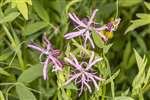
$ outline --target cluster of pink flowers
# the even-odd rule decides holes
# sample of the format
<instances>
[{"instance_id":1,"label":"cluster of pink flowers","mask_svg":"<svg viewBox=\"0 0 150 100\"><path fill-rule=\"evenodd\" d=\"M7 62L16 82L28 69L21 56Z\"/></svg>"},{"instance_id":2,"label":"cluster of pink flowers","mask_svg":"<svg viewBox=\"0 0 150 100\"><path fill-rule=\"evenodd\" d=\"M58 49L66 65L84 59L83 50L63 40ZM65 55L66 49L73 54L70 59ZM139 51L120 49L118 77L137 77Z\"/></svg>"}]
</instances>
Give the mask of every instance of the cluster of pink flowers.
<instances>
[{"instance_id":1,"label":"cluster of pink flowers","mask_svg":"<svg viewBox=\"0 0 150 100\"><path fill-rule=\"evenodd\" d=\"M95 52L91 50L91 54L88 62L86 61L78 61L76 57L71 53L70 52L69 57L65 57L65 62L68 63L72 66L72 70L69 78L66 82L66 85L70 83L70 82L74 80L76 85L79 84L81 84L78 86L81 86L79 95L81 95L85 86L90 91L88 92L93 92L89 83L93 83L93 84L98 91L99 87L97 82L100 81L105 80L99 76L101 75L95 75L98 74L94 71L94 67L97 63L102 61L104 59L101 57L96 57L94 53ZM95 9L91 15L91 16L88 21L81 20L74 14L76 13L69 13L69 17L77 26L74 28L78 31L68 33L64 35L65 40L66 39L71 39L80 36L83 38L83 47L86 48L87 42L88 40L91 45L92 49L96 48L95 47L94 42L91 35L93 30L94 31L95 31L97 35L101 37L102 39L102 40L106 41L109 39L100 31L106 30L110 32L111 32L115 31L120 21L120 19L116 19L115 21L109 22L109 23L105 25L100 27L96 27L96 21L95 23L94 18L96 15L97 9ZM51 71L62 71L64 63L64 62L60 61L58 57L61 55L61 51L53 48L46 36L44 36L43 39L45 46L44 48L37 46L39 45L33 44L28 45L28 47L32 48L42 53L41 54L41 55L45 55L46 57L45 61L41 63L44 65L43 70L43 74L44 80L48 79L48 74L47 76L48 70L48 65L49 63L53 64L53 70Z\"/></svg>"}]
</instances>

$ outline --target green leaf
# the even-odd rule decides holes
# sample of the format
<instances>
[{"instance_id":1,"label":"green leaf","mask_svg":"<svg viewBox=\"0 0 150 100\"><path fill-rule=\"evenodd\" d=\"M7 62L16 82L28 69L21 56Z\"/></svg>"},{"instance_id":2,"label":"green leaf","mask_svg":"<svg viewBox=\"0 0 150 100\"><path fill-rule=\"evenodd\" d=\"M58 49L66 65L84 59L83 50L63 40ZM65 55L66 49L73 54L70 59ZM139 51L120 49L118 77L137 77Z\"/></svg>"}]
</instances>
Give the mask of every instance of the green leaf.
<instances>
[{"instance_id":1,"label":"green leaf","mask_svg":"<svg viewBox=\"0 0 150 100\"><path fill-rule=\"evenodd\" d=\"M103 50L104 54L106 54L112 46L114 44L107 44L109 45L105 45L103 46Z\"/></svg>"},{"instance_id":2,"label":"green leaf","mask_svg":"<svg viewBox=\"0 0 150 100\"><path fill-rule=\"evenodd\" d=\"M32 1L30 0L18 0L20 1L16 0L11 0L12 4L12 8L17 7L17 8L19 11L23 16L27 21L28 19L28 9L27 4L32 5Z\"/></svg>"},{"instance_id":3,"label":"green leaf","mask_svg":"<svg viewBox=\"0 0 150 100\"><path fill-rule=\"evenodd\" d=\"M93 30L92 35L93 39L95 44L96 44L97 47L102 48L104 47L104 43L100 36L94 31Z\"/></svg>"},{"instance_id":4,"label":"green leaf","mask_svg":"<svg viewBox=\"0 0 150 100\"><path fill-rule=\"evenodd\" d=\"M82 1L83 0L75 0L71 1L67 4L66 9L66 13L68 13L70 7L75 4Z\"/></svg>"},{"instance_id":5,"label":"green leaf","mask_svg":"<svg viewBox=\"0 0 150 100\"><path fill-rule=\"evenodd\" d=\"M145 6L150 10L150 3L146 2L144 2Z\"/></svg>"},{"instance_id":6,"label":"green leaf","mask_svg":"<svg viewBox=\"0 0 150 100\"><path fill-rule=\"evenodd\" d=\"M75 46L86 53L86 54L90 55L90 54L89 50L86 49L82 46L76 41L73 39L72 39L74 47Z\"/></svg>"},{"instance_id":7,"label":"green leaf","mask_svg":"<svg viewBox=\"0 0 150 100\"><path fill-rule=\"evenodd\" d=\"M0 74L7 76L10 76L10 74L2 68L0 66Z\"/></svg>"},{"instance_id":8,"label":"green leaf","mask_svg":"<svg viewBox=\"0 0 150 100\"><path fill-rule=\"evenodd\" d=\"M139 71L142 63L143 65L143 59L142 58L134 48L134 51L137 63L138 67Z\"/></svg>"},{"instance_id":9,"label":"green leaf","mask_svg":"<svg viewBox=\"0 0 150 100\"><path fill-rule=\"evenodd\" d=\"M64 88L72 90L78 90L78 88L72 83L70 84L65 86Z\"/></svg>"},{"instance_id":10,"label":"green leaf","mask_svg":"<svg viewBox=\"0 0 150 100\"><path fill-rule=\"evenodd\" d=\"M147 84L149 80L150 76L150 65L149 68L147 72L146 79L145 77L144 83Z\"/></svg>"},{"instance_id":11,"label":"green leaf","mask_svg":"<svg viewBox=\"0 0 150 100\"><path fill-rule=\"evenodd\" d=\"M29 83L33 81L39 77L42 76L42 71L43 67L39 64L37 65L35 65L29 68L22 73L18 79L18 82L22 82Z\"/></svg>"},{"instance_id":12,"label":"green leaf","mask_svg":"<svg viewBox=\"0 0 150 100\"><path fill-rule=\"evenodd\" d=\"M131 42L129 40L124 51L123 56L123 62L125 65L125 67L128 63L129 58L131 53Z\"/></svg>"},{"instance_id":13,"label":"green leaf","mask_svg":"<svg viewBox=\"0 0 150 100\"><path fill-rule=\"evenodd\" d=\"M131 7L138 4L142 2L144 0L118 0L119 2L119 6L126 7Z\"/></svg>"},{"instance_id":14,"label":"green leaf","mask_svg":"<svg viewBox=\"0 0 150 100\"><path fill-rule=\"evenodd\" d=\"M147 47L145 43L143 38L139 35L137 34L133 34L136 38L139 45L144 52L147 52Z\"/></svg>"},{"instance_id":15,"label":"green leaf","mask_svg":"<svg viewBox=\"0 0 150 100\"><path fill-rule=\"evenodd\" d=\"M16 91L19 97L19 100L36 100L36 99L32 92L23 84L17 84L16 87Z\"/></svg>"},{"instance_id":16,"label":"green leaf","mask_svg":"<svg viewBox=\"0 0 150 100\"><path fill-rule=\"evenodd\" d=\"M150 18L150 14L142 13L138 13L135 15L139 18Z\"/></svg>"},{"instance_id":17,"label":"green leaf","mask_svg":"<svg viewBox=\"0 0 150 100\"><path fill-rule=\"evenodd\" d=\"M28 19L28 11L27 4L24 2L16 2L17 7L20 12L27 21Z\"/></svg>"},{"instance_id":18,"label":"green leaf","mask_svg":"<svg viewBox=\"0 0 150 100\"><path fill-rule=\"evenodd\" d=\"M14 53L9 51L5 53L4 52L1 56L0 54L0 61L4 61L8 59L8 58Z\"/></svg>"},{"instance_id":19,"label":"green leaf","mask_svg":"<svg viewBox=\"0 0 150 100\"><path fill-rule=\"evenodd\" d=\"M40 30L48 26L49 25L45 22L42 21L38 22L31 24L26 25L23 31L24 35L27 36L39 31Z\"/></svg>"},{"instance_id":20,"label":"green leaf","mask_svg":"<svg viewBox=\"0 0 150 100\"><path fill-rule=\"evenodd\" d=\"M125 32L126 33L133 30L137 28L145 25L150 24L150 17L148 18L144 18L136 20L134 20L130 26L129 26Z\"/></svg>"},{"instance_id":21,"label":"green leaf","mask_svg":"<svg viewBox=\"0 0 150 100\"><path fill-rule=\"evenodd\" d=\"M113 100L135 100L133 98L125 96L118 96L120 97L115 97L115 99Z\"/></svg>"},{"instance_id":22,"label":"green leaf","mask_svg":"<svg viewBox=\"0 0 150 100\"><path fill-rule=\"evenodd\" d=\"M40 18L46 22L49 23L49 18L48 14L42 5L39 0L35 0L31 1L33 2L33 7L38 15L39 15Z\"/></svg>"},{"instance_id":23,"label":"green leaf","mask_svg":"<svg viewBox=\"0 0 150 100\"><path fill-rule=\"evenodd\" d=\"M3 94L1 90L0 93L0 100L5 100Z\"/></svg>"},{"instance_id":24,"label":"green leaf","mask_svg":"<svg viewBox=\"0 0 150 100\"><path fill-rule=\"evenodd\" d=\"M120 71L121 70L117 70L110 78L105 81L105 84L108 84L109 83L113 80L119 75Z\"/></svg>"},{"instance_id":25,"label":"green leaf","mask_svg":"<svg viewBox=\"0 0 150 100\"><path fill-rule=\"evenodd\" d=\"M32 5L32 0L26 0L24 1L30 5Z\"/></svg>"},{"instance_id":26,"label":"green leaf","mask_svg":"<svg viewBox=\"0 0 150 100\"><path fill-rule=\"evenodd\" d=\"M0 19L0 24L3 24L4 23L13 21L15 18L19 16L19 13L17 12L14 12L10 13L4 17Z\"/></svg>"},{"instance_id":27,"label":"green leaf","mask_svg":"<svg viewBox=\"0 0 150 100\"><path fill-rule=\"evenodd\" d=\"M134 51L137 63L139 71L135 78L134 79L132 83L132 88L133 86L132 93L134 95L138 94L138 93L142 87L143 82L144 84L145 76L145 69L147 62L147 60L144 55L143 60L142 58L137 52L134 48Z\"/></svg>"}]
</instances>

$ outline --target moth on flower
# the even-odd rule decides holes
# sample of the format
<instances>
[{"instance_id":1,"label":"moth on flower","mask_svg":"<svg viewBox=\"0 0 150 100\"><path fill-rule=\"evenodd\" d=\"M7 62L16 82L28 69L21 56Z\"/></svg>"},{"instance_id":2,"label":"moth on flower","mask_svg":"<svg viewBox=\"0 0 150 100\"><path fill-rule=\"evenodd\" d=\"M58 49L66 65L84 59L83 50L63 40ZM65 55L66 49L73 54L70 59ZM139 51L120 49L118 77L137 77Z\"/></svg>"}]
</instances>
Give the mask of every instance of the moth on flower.
<instances>
[{"instance_id":1,"label":"moth on flower","mask_svg":"<svg viewBox=\"0 0 150 100\"><path fill-rule=\"evenodd\" d=\"M108 23L104 26L105 28L104 29L100 31L100 33L105 35L108 39L113 37L113 32L116 31L121 20L122 19L118 18Z\"/></svg>"},{"instance_id":2,"label":"moth on flower","mask_svg":"<svg viewBox=\"0 0 150 100\"><path fill-rule=\"evenodd\" d=\"M104 80L104 79L96 75L96 72L93 71L93 66L97 63L101 61L102 61L103 58L99 57L101 58L95 58L94 52L93 51L89 61L87 62L82 61L80 64L74 55L70 53L70 58L65 58L65 61L69 63L74 69L74 72L70 75L70 79L68 80L67 80L66 84L68 84L72 81L74 80L75 82L75 84L79 84L80 82L81 88L80 86L80 91L79 96L81 95L85 86L86 86L90 93L92 92L92 89L90 85L89 84L89 83L93 83L93 84L98 91L99 87L97 83L97 81L101 81Z\"/></svg>"},{"instance_id":3,"label":"moth on flower","mask_svg":"<svg viewBox=\"0 0 150 100\"><path fill-rule=\"evenodd\" d=\"M58 56L62 55L61 54L61 51L53 48L52 45L45 35L43 37L43 42L44 40L45 47L43 48L35 44L30 44L27 46L38 51L41 53L40 57L43 55L47 56L46 57L45 61L41 63L44 65L43 70L43 76L44 80L47 80L48 78L48 74L47 76L48 70L48 65L49 63L53 64L53 70L51 71L58 71L62 70L63 64L63 62L59 60L58 61Z\"/></svg>"},{"instance_id":4,"label":"moth on flower","mask_svg":"<svg viewBox=\"0 0 150 100\"><path fill-rule=\"evenodd\" d=\"M76 27L74 28L78 31L68 33L64 36L66 39L70 39L80 36L82 36L84 41L83 46L86 47L87 41L89 41L93 49L94 47L95 49L95 46L91 36L93 29L102 39L102 40L106 41L109 39L100 31L107 30L110 32L114 31L114 29L115 31L117 27L120 22L120 19L116 19L116 20L111 22L104 26L100 27L95 27L94 23L95 24L97 24L94 20L95 15L96 17L96 11L97 13L98 9L95 9L92 14L90 18L88 19L90 20L85 19L87 20L83 19L85 20L81 20L74 14L76 13L69 13L69 16L72 21L76 23Z\"/></svg>"}]
</instances>

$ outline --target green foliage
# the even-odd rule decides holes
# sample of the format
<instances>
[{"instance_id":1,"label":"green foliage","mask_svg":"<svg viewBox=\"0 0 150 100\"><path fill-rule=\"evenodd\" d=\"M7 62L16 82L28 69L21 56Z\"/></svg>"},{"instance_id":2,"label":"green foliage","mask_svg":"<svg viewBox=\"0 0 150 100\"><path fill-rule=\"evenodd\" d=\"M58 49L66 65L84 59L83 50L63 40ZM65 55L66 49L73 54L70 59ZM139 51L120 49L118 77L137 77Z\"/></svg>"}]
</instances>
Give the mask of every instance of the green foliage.
<instances>
[{"instance_id":1,"label":"green foliage","mask_svg":"<svg viewBox=\"0 0 150 100\"><path fill-rule=\"evenodd\" d=\"M35 33L48 26L49 25L45 22L41 21L37 22L31 24L28 24L24 27L23 32L23 33L25 36L32 35L34 33Z\"/></svg>"},{"instance_id":2,"label":"green foliage","mask_svg":"<svg viewBox=\"0 0 150 100\"><path fill-rule=\"evenodd\" d=\"M19 13L17 12L13 12L5 16L0 20L0 24L3 24L4 23L13 21L15 18L19 16Z\"/></svg>"},{"instance_id":3,"label":"green foliage","mask_svg":"<svg viewBox=\"0 0 150 100\"><path fill-rule=\"evenodd\" d=\"M130 97L120 96L121 97L117 97L113 100L134 100L134 99Z\"/></svg>"},{"instance_id":4,"label":"green foliage","mask_svg":"<svg viewBox=\"0 0 150 100\"><path fill-rule=\"evenodd\" d=\"M12 3L12 7L17 7L17 8L26 20L28 20L28 9L27 4L28 4L32 5L32 1L30 0L11 0Z\"/></svg>"},{"instance_id":5,"label":"green foliage","mask_svg":"<svg viewBox=\"0 0 150 100\"><path fill-rule=\"evenodd\" d=\"M149 100L150 98L150 40L150 2L142 0L0 0L0 100ZM106 42L105 42L94 32L92 32L92 38L96 47L94 50L97 58L98 55L103 58L102 62L95 65L96 74L104 78L105 80L99 83L99 90L95 91L92 85L92 94L88 93L87 88L85 88L83 93L80 97L78 96L79 88L73 82L68 85L64 85L69 76L71 69L68 63L65 64L65 70L57 73L51 71L52 67L53 66L49 65L50 70L48 73L49 79L44 81L42 76L43 70L43 65L40 61L44 61L46 57L42 56L41 59L39 53L27 47L27 45L33 42L37 43L39 46L43 47L46 45L42 39L43 34L46 34L53 45L53 47L61 50L63 54L59 57L63 61L65 56L69 57L69 52L74 53L78 57L80 61L85 60L86 62L90 55L90 45L87 45L87 49L83 48L82 38L76 38L69 41L64 39L64 34L65 34L73 30L73 22L68 17L68 12L75 12L80 19L89 17L93 9L99 9L94 20L99 23L96 26L101 26L113 19L120 17L121 21L117 30L113 33L113 37ZM84 55L85 59L81 59ZM143 57L139 55L144 55Z\"/></svg>"},{"instance_id":6,"label":"green foliage","mask_svg":"<svg viewBox=\"0 0 150 100\"><path fill-rule=\"evenodd\" d=\"M17 86L16 84L16 91L18 95L20 100L36 100L35 96L33 94L26 86L22 84L18 84Z\"/></svg>"},{"instance_id":7,"label":"green foliage","mask_svg":"<svg viewBox=\"0 0 150 100\"><path fill-rule=\"evenodd\" d=\"M117 0L119 1L119 5L123 7L131 7L136 5L142 2L144 0Z\"/></svg>"},{"instance_id":8,"label":"green foliage","mask_svg":"<svg viewBox=\"0 0 150 100\"><path fill-rule=\"evenodd\" d=\"M143 83L146 87L148 81L144 84L145 79L146 80L150 80L146 78L146 76L150 77L149 76L147 72L147 76L145 72L147 63L147 60L144 55L143 59L140 55L139 55L135 49L134 50L134 51L137 63L139 73L138 71L138 73L135 77L132 84L133 89L132 90L132 94L135 95L139 95L139 97L144 95L141 93L143 93L142 88L143 90Z\"/></svg>"},{"instance_id":9,"label":"green foliage","mask_svg":"<svg viewBox=\"0 0 150 100\"><path fill-rule=\"evenodd\" d=\"M137 28L145 25L150 24L150 15L148 14L143 13L135 15L139 18L141 18L133 21L132 22L132 23L127 29L125 33L126 33L133 30ZM146 7L149 9L149 3L145 2Z\"/></svg>"},{"instance_id":10,"label":"green foliage","mask_svg":"<svg viewBox=\"0 0 150 100\"><path fill-rule=\"evenodd\" d=\"M29 68L22 73L18 79L18 83L19 82L29 83L33 81L39 77L42 76L42 72L41 69L42 71L42 66L40 65L33 65L33 66Z\"/></svg>"},{"instance_id":11,"label":"green foliage","mask_svg":"<svg viewBox=\"0 0 150 100\"><path fill-rule=\"evenodd\" d=\"M4 97L2 93L2 91L0 91L0 100L5 100Z\"/></svg>"}]
</instances>

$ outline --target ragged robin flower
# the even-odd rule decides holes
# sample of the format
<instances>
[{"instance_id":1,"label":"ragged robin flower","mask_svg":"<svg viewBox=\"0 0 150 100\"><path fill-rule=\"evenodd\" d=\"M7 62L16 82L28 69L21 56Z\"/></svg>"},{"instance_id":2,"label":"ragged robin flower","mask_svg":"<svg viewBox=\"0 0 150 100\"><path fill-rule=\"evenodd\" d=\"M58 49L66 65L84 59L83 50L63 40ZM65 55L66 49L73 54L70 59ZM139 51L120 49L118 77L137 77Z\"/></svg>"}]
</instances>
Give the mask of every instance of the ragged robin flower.
<instances>
[{"instance_id":1,"label":"ragged robin flower","mask_svg":"<svg viewBox=\"0 0 150 100\"><path fill-rule=\"evenodd\" d=\"M91 36L93 30L94 31L98 34L96 35L99 35L102 39L102 40L106 42L108 39L101 31L107 30L107 31L111 32L115 31L118 26L118 25L120 22L120 18L119 18L114 21L109 22L108 24L101 27L97 27L95 26L96 22L95 23L94 18L96 15L96 11L97 13L98 9L95 9L92 14L90 18L88 19L90 20L85 19L87 20L83 19L85 20L81 20L74 14L76 13L69 13L69 16L72 21L76 23L76 25L75 29L77 29L77 31L68 33L64 36L67 39L71 39L78 36L82 36L84 40L83 48L84 47L86 47L87 41L89 41L93 49L94 47L95 49L95 46Z\"/></svg>"},{"instance_id":2,"label":"ragged robin flower","mask_svg":"<svg viewBox=\"0 0 150 100\"><path fill-rule=\"evenodd\" d=\"M65 61L69 63L74 69L73 73L70 76L69 80L67 80L66 84L68 84L72 81L74 80L75 82L75 84L79 84L81 87L80 86L80 91L79 96L81 95L85 86L86 86L90 93L92 92L92 89L90 85L89 84L89 83L93 83L93 84L98 91L99 87L97 83L97 81L101 81L104 80L104 79L96 75L96 72L93 71L93 68L95 64L103 60L101 59L103 58L95 58L94 53L93 51L89 61L87 62L82 61L80 64L74 55L70 53L70 58L65 58Z\"/></svg>"},{"instance_id":3,"label":"ragged robin flower","mask_svg":"<svg viewBox=\"0 0 150 100\"><path fill-rule=\"evenodd\" d=\"M76 13L69 13L69 15L70 19L74 21L74 22L78 25L74 28L78 30L77 31L68 33L64 36L66 39L71 39L78 36L82 36L84 40L84 42L83 46L86 47L87 41L89 41L93 49L94 47L95 49L95 46L91 36L93 30L95 30L97 32L99 32L98 33L101 37L102 38L105 40L107 40L104 38L106 38L103 34L99 33L100 30L103 30L103 26L102 28L100 27L101 28L96 28L93 24L97 23L93 21L97 11L99 10L97 9L95 9L92 14L90 18L89 19L88 21L87 19L85 23L85 20L81 20L74 14Z\"/></svg>"},{"instance_id":4,"label":"ragged robin flower","mask_svg":"<svg viewBox=\"0 0 150 100\"><path fill-rule=\"evenodd\" d=\"M44 80L47 80L48 78L48 74L47 76L48 70L48 65L49 63L53 64L53 70L51 71L58 71L62 70L63 64L59 59L58 61L58 56L60 56L61 52L60 50L54 49L49 41L46 36L43 36L43 40L45 44L45 48L43 48L35 44L31 44L27 46L38 51L42 54L41 55L40 57L43 55L47 56L46 57L45 61L41 63L44 64L43 71L43 76Z\"/></svg>"}]
</instances>

